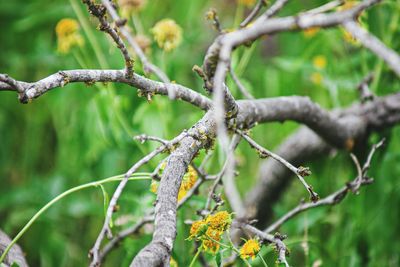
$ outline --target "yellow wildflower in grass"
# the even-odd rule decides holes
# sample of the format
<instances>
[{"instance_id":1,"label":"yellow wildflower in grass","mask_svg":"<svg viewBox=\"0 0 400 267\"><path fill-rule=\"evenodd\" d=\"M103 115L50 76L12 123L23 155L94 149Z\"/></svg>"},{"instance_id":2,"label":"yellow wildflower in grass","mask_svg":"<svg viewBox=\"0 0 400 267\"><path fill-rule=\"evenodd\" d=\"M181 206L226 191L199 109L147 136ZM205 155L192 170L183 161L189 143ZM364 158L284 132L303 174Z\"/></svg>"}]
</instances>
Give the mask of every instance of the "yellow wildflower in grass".
<instances>
[{"instance_id":1,"label":"yellow wildflower in grass","mask_svg":"<svg viewBox=\"0 0 400 267\"><path fill-rule=\"evenodd\" d=\"M77 46L83 46L84 42L83 37L78 33L79 27L79 25L77 21L73 19L68 18L64 18L59 21L56 26L55 30L57 37L58 44L58 48L57 48L59 52L65 54L69 52L72 47Z\"/></svg>"},{"instance_id":2,"label":"yellow wildflower in grass","mask_svg":"<svg viewBox=\"0 0 400 267\"><path fill-rule=\"evenodd\" d=\"M145 0L118 0L118 4L120 8L121 14L123 17L128 18L133 14L136 12L138 12L144 8L146 4L147 1Z\"/></svg>"},{"instance_id":3,"label":"yellow wildflower in grass","mask_svg":"<svg viewBox=\"0 0 400 267\"><path fill-rule=\"evenodd\" d=\"M222 211L218 212L213 215L209 215L206 219L206 221L212 229L223 232L227 230L229 227L232 221L231 214L230 214L226 211Z\"/></svg>"},{"instance_id":4,"label":"yellow wildflower in grass","mask_svg":"<svg viewBox=\"0 0 400 267\"><path fill-rule=\"evenodd\" d=\"M252 7L256 2L256 0L237 0L238 4L244 5L244 6L248 7Z\"/></svg>"},{"instance_id":5,"label":"yellow wildflower in grass","mask_svg":"<svg viewBox=\"0 0 400 267\"><path fill-rule=\"evenodd\" d=\"M321 73L317 72L313 72L315 73L312 73L310 78L311 82L317 85L321 85L323 81L323 77Z\"/></svg>"},{"instance_id":6,"label":"yellow wildflower in grass","mask_svg":"<svg viewBox=\"0 0 400 267\"><path fill-rule=\"evenodd\" d=\"M254 259L260 250L261 248L259 241L255 239L250 239L248 240L247 240L240 250L240 257L244 259L251 258L253 261Z\"/></svg>"},{"instance_id":7,"label":"yellow wildflower in grass","mask_svg":"<svg viewBox=\"0 0 400 267\"><path fill-rule=\"evenodd\" d=\"M303 35L307 38L310 38L316 35L320 30L320 28L318 27L313 27L306 29L303 31Z\"/></svg>"},{"instance_id":8,"label":"yellow wildflower in grass","mask_svg":"<svg viewBox=\"0 0 400 267\"><path fill-rule=\"evenodd\" d=\"M320 55L313 57L313 66L318 69L323 69L325 68L327 64L327 60L325 56L321 55Z\"/></svg>"},{"instance_id":9,"label":"yellow wildflower in grass","mask_svg":"<svg viewBox=\"0 0 400 267\"><path fill-rule=\"evenodd\" d=\"M157 42L158 46L168 52L173 50L174 49L178 46L179 46L182 40L182 29L174 20L170 19L164 19L158 22L157 22L155 26L151 29L151 31L154 36L155 41Z\"/></svg>"}]
</instances>

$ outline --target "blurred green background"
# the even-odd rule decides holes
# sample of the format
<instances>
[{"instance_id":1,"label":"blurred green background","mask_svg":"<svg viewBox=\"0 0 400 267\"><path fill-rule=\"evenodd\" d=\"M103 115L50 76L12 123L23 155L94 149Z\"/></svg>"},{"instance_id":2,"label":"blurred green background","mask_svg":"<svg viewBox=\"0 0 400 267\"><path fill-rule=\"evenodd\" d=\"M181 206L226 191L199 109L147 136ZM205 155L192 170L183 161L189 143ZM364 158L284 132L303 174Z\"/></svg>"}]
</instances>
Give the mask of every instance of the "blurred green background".
<instances>
[{"instance_id":1,"label":"blurred green background","mask_svg":"<svg viewBox=\"0 0 400 267\"><path fill-rule=\"evenodd\" d=\"M14 91L0 93L0 228L14 237L36 211L57 195L74 186L122 173L147 152L154 148L155 144L141 144L131 138L135 135L144 133L170 139L196 122L204 113L184 102L170 102L167 97L155 96L151 103L137 96L137 91L125 85L99 85L71 84L66 87L54 90L26 105L20 104ZM313 210L298 216L283 227L281 231L289 236L287 243L292 253L288 261L294 266L312 266L322 260L322 266L400 266L400 126L371 137L371 143L383 136L388 138L388 146L375 156L370 174L377 179L374 184L362 189L359 196L349 195L340 206ZM368 51L345 39L342 29L331 29L312 33L297 32L285 33L260 39L249 48L244 47L235 51L233 59L235 71L252 94L259 98L292 95L307 95L327 109L345 106L359 100L355 88L359 81L372 70L376 76L372 89L376 95L384 95L399 91L399 80L383 63ZM123 68L123 62L118 50L105 34L96 30L97 21L89 16L79 0L41 0L17 1L0 1L0 71L20 80L35 81L59 70L83 68ZM148 0L146 6L128 21L135 31L152 39L150 30L156 22L164 18L173 18L183 28L183 42L175 51L168 53L162 51L153 40L147 53L154 63L164 69L171 79L203 93L202 82L191 70L194 64L201 65L206 50L217 34L203 16L210 7L216 8L224 28L234 28L250 9L232 0ZM103 223L103 196L100 188L91 188L68 196L45 213L19 241L31 266L87 266L87 255ZM308 165L313 172L311 183L321 196L325 196L355 177L356 172L347 153L341 152ZM388 0L369 10L362 18L364 25L394 50L400 51L400 2ZM129 184L121 199L119 216L124 216L126 224L115 229L125 228L150 209L155 198L149 190L150 181L134 181ZM204 195L195 197L179 211L178 234L173 256L180 266L188 266L193 256L194 244L184 239L188 236L188 227L184 223L184 219L198 219L192 211L204 205ZM63 18L74 18L81 24L79 32L85 40L84 46L72 48L68 54L57 53L56 23ZM247 145L242 143L237 151L240 175L237 180L239 189L244 196L257 179L257 169L261 161ZM132 258L151 238L151 229L145 229L141 236L129 238L122 242L120 248L109 255L104 266L128 266ZM259 125L253 131L253 138L272 150L299 126L294 123ZM294 183L290 190L274 208L277 216L283 214L306 195L299 183ZM328 1L291 1L279 15L288 15L320 5ZM276 255L268 246L262 252L270 267L275 265ZM217 153L209 165L210 172L214 174L222 164ZM168 155L163 154L146 166L142 171L152 171L161 159ZM242 97L230 79L228 84L237 98ZM109 184L104 186L110 195L117 184ZM140 62L136 61L135 70L142 74ZM254 266L261 266L261 262L254 260ZM203 151L195 162L205 156Z\"/></svg>"}]
</instances>

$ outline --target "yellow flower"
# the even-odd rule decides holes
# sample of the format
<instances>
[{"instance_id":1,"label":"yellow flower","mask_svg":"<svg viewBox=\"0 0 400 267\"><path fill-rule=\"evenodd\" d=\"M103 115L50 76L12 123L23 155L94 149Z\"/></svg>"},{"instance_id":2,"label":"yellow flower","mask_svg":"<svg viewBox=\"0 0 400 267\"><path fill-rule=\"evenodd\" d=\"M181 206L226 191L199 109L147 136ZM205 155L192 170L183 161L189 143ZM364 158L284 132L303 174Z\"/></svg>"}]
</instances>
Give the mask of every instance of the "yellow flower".
<instances>
[{"instance_id":1,"label":"yellow flower","mask_svg":"<svg viewBox=\"0 0 400 267\"><path fill-rule=\"evenodd\" d=\"M250 239L248 240L247 240L240 250L240 254L241 258L246 259L252 257L250 258L254 259L260 250L260 248L261 248L259 243L258 240L254 239Z\"/></svg>"},{"instance_id":2,"label":"yellow flower","mask_svg":"<svg viewBox=\"0 0 400 267\"><path fill-rule=\"evenodd\" d=\"M158 46L168 52L173 50L174 49L178 46L179 46L182 40L182 29L174 20L170 19L164 19L160 21L156 23L156 24L151 30L154 36L155 41L157 42Z\"/></svg>"},{"instance_id":3,"label":"yellow flower","mask_svg":"<svg viewBox=\"0 0 400 267\"><path fill-rule=\"evenodd\" d=\"M305 29L303 32L303 33L306 38L310 38L317 34L320 30L320 28L318 27L310 27L312 28Z\"/></svg>"},{"instance_id":4,"label":"yellow flower","mask_svg":"<svg viewBox=\"0 0 400 267\"><path fill-rule=\"evenodd\" d=\"M202 236L205 232L208 227L208 226L205 220L201 220L193 222L190 231L190 235L188 239L190 240L194 238L198 238Z\"/></svg>"},{"instance_id":5,"label":"yellow flower","mask_svg":"<svg viewBox=\"0 0 400 267\"><path fill-rule=\"evenodd\" d=\"M313 66L318 69L324 69L326 66L327 62L326 57L322 55L318 55L313 58Z\"/></svg>"},{"instance_id":6,"label":"yellow flower","mask_svg":"<svg viewBox=\"0 0 400 267\"><path fill-rule=\"evenodd\" d=\"M253 6L255 4L256 0L237 0L238 4L245 5L243 6L249 7Z\"/></svg>"},{"instance_id":7,"label":"yellow flower","mask_svg":"<svg viewBox=\"0 0 400 267\"><path fill-rule=\"evenodd\" d=\"M323 77L322 74L321 74L318 72L314 72L313 74L312 72L310 79L312 82L313 83L317 85L321 85L323 81Z\"/></svg>"},{"instance_id":8,"label":"yellow flower","mask_svg":"<svg viewBox=\"0 0 400 267\"><path fill-rule=\"evenodd\" d=\"M221 241L221 237L223 233L223 232L218 231L213 229L210 227L209 227L206 232L206 237L204 238L202 244L204 250L205 248L205 251L215 254L219 250L220 246L219 242Z\"/></svg>"},{"instance_id":9,"label":"yellow flower","mask_svg":"<svg viewBox=\"0 0 400 267\"><path fill-rule=\"evenodd\" d=\"M133 13L138 12L143 9L146 4L147 1L145 0L118 0L118 4L120 8L121 12L121 15L126 18L129 18Z\"/></svg>"},{"instance_id":10,"label":"yellow flower","mask_svg":"<svg viewBox=\"0 0 400 267\"><path fill-rule=\"evenodd\" d=\"M55 29L57 37L58 43L58 51L61 53L65 54L69 52L72 47L77 46L83 46L84 42L83 37L78 33L79 27L79 25L77 21L73 19L67 18L63 19L61 19L57 24Z\"/></svg>"},{"instance_id":11,"label":"yellow flower","mask_svg":"<svg viewBox=\"0 0 400 267\"><path fill-rule=\"evenodd\" d=\"M232 221L231 214L230 214L226 211L222 211L218 212L213 215L209 215L206 219L206 221L212 229L223 232L227 230L229 227Z\"/></svg>"}]
</instances>

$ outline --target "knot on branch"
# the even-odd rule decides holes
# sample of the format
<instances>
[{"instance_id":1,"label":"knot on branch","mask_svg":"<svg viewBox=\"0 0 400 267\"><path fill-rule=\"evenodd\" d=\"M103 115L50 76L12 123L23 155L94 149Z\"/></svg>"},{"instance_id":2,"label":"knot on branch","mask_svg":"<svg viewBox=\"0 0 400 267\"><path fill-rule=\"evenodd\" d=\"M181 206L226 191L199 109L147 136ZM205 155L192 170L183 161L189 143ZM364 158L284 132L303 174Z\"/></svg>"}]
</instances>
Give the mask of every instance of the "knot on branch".
<instances>
[{"instance_id":1,"label":"knot on branch","mask_svg":"<svg viewBox=\"0 0 400 267\"><path fill-rule=\"evenodd\" d=\"M309 168L310 167L307 167L299 166L297 169L298 174L303 177L310 176L312 173Z\"/></svg>"}]
</instances>

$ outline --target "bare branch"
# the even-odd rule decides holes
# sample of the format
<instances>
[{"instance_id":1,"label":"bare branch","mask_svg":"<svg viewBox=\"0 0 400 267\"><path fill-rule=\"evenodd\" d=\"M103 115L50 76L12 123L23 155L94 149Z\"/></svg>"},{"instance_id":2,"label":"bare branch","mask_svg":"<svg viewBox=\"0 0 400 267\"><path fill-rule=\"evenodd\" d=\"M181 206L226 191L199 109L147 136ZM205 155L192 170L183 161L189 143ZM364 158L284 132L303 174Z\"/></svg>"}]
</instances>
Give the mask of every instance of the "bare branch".
<instances>
[{"instance_id":1,"label":"bare branch","mask_svg":"<svg viewBox=\"0 0 400 267\"><path fill-rule=\"evenodd\" d=\"M24 253L19 245L15 244L14 244L9 251L5 257L4 262L0 263L1 267L4 263L5 267L10 266L14 266L16 265L20 267L28 267L28 265L26 261ZM0 230L0 254L1 256L4 252L4 251L11 242L11 240L8 236L7 234Z\"/></svg>"},{"instance_id":2,"label":"bare branch","mask_svg":"<svg viewBox=\"0 0 400 267\"><path fill-rule=\"evenodd\" d=\"M270 18L276 14L286 5L289 0L276 0L272 6L260 17L265 20Z\"/></svg>"},{"instance_id":3,"label":"bare branch","mask_svg":"<svg viewBox=\"0 0 400 267\"><path fill-rule=\"evenodd\" d=\"M120 232L111 239L104 247L99 254L99 262L103 262L108 253L118 245L122 240L131 235L137 233L140 229L142 227L146 224L153 222L154 216L145 216L138 221L137 223L130 227Z\"/></svg>"},{"instance_id":4,"label":"bare branch","mask_svg":"<svg viewBox=\"0 0 400 267\"><path fill-rule=\"evenodd\" d=\"M241 82L240 80L235 73L231 65L230 70L230 74L233 80L242 94L248 99L254 99L254 95L253 97L250 93L244 86Z\"/></svg>"},{"instance_id":5,"label":"bare branch","mask_svg":"<svg viewBox=\"0 0 400 267\"><path fill-rule=\"evenodd\" d=\"M134 50L136 54L140 59L143 64L145 72L150 72L155 74L161 81L165 83L169 83L170 81L166 74L160 69L149 61L145 54L135 40L131 34L129 30L124 24L116 11L112 5L110 0L102 0L102 2L106 8L111 17L116 23L120 29L121 34L124 36L130 45Z\"/></svg>"},{"instance_id":6,"label":"bare branch","mask_svg":"<svg viewBox=\"0 0 400 267\"><path fill-rule=\"evenodd\" d=\"M225 193L227 197L234 212L242 212L243 204L237 191L233 183L234 183L233 179L234 173L228 174L226 172L230 169L234 172L234 157L234 151L239 143L240 139L239 135L235 135L231 142L229 149L229 153L225 162L220 172L216 175L215 180L212 186L207 199L205 207L205 210L210 210L211 206L211 202L218 186L221 182L224 175L229 176L227 175L231 176L225 180L230 184L224 184Z\"/></svg>"},{"instance_id":7,"label":"bare branch","mask_svg":"<svg viewBox=\"0 0 400 267\"><path fill-rule=\"evenodd\" d=\"M290 219L302 212L317 207L331 205L335 205L341 202L345 197L350 190L354 193L357 192L359 187L363 185L367 185L372 183L374 179L366 177L366 172L361 172L361 168L359 168L358 160L357 163L358 174L354 180L348 183L343 187L337 191L322 199L321 199L314 203L306 203L302 202L296 207L287 213L274 223L264 230L264 232L269 233L273 232L279 229L281 225L282 225ZM378 147L383 145L384 139L378 143L379 144L374 145L369 155L369 160L366 161L364 166L370 166L371 161L370 160Z\"/></svg>"},{"instance_id":8,"label":"bare branch","mask_svg":"<svg viewBox=\"0 0 400 267\"><path fill-rule=\"evenodd\" d=\"M343 25L348 32L357 40L364 46L370 50L376 55L380 58L384 60L392 70L396 73L399 78L400 76L400 56L396 52L389 48L382 42L377 38L358 25L355 21L351 20L350 21L346 21Z\"/></svg>"},{"instance_id":9,"label":"bare branch","mask_svg":"<svg viewBox=\"0 0 400 267\"><path fill-rule=\"evenodd\" d=\"M187 133L185 131L170 141L167 145L163 145L159 147L144 157L139 161L134 164L126 173L123 180L119 184L112 197L108 206L103 226L94 245L89 254L92 260L90 266L97 266L100 262L100 258L99 251L100 247L105 235L108 235L110 239L112 236L111 230L109 226L119 198L122 192L128 181L128 178L142 166L148 162L157 155L169 148L169 146L179 143L182 139L186 137Z\"/></svg>"},{"instance_id":10,"label":"bare branch","mask_svg":"<svg viewBox=\"0 0 400 267\"><path fill-rule=\"evenodd\" d=\"M133 60L130 58L129 53L124 43L118 34L115 29L112 28L105 17L106 11L105 7L101 4L97 4L91 0L83 0L82 2L88 7L89 13L96 17L100 23L100 30L108 33L117 45L118 48L121 52L123 56L125 61L126 71L126 77L128 78L132 77L133 71Z\"/></svg>"},{"instance_id":11,"label":"bare branch","mask_svg":"<svg viewBox=\"0 0 400 267\"><path fill-rule=\"evenodd\" d=\"M249 143L251 147L255 148L257 152L262 158L270 157L276 160L282 164L296 175L300 181L304 186L306 188L310 195L310 199L314 202L316 202L319 198L317 193L313 191L312 187L307 183L304 179L305 176L309 176L311 173L308 168L301 167L301 166L297 168L295 167L287 161L278 155L272 152L261 146L246 134L238 130L236 131Z\"/></svg>"},{"instance_id":12,"label":"bare branch","mask_svg":"<svg viewBox=\"0 0 400 267\"><path fill-rule=\"evenodd\" d=\"M345 0L334 0L336 1L331 1L323 5L313 9L309 10L303 13L312 14L317 14L326 12L331 10L345 3Z\"/></svg>"},{"instance_id":13,"label":"bare branch","mask_svg":"<svg viewBox=\"0 0 400 267\"><path fill-rule=\"evenodd\" d=\"M89 85L96 82L113 82L124 83L138 88L143 95L149 95L156 94L167 95L172 90L174 93L176 99L181 99L194 105L204 110L208 110L211 106L211 101L206 97L188 88L178 84L170 84L154 81L134 73L131 79L125 78L125 70L93 70L86 69L82 70L72 70L60 71L36 82L29 83L15 80L16 84L23 88L23 92L19 94L21 103L26 103L33 99L38 97L52 89L59 87L63 87L69 83L82 82L89 84ZM16 87L7 83L0 81L0 90L18 91Z\"/></svg>"},{"instance_id":14,"label":"bare branch","mask_svg":"<svg viewBox=\"0 0 400 267\"><path fill-rule=\"evenodd\" d=\"M256 5L252 10L248 16L240 23L239 27L243 28L250 24L252 20L256 17L262 8L262 7L266 5L266 1L264 0L259 0Z\"/></svg>"},{"instance_id":15,"label":"bare branch","mask_svg":"<svg viewBox=\"0 0 400 267\"><path fill-rule=\"evenodd\" d=\"M253 235L255 235L265 242L274 244L278 253L278 261L283 264L286 266L284 267L289 267L289 265L286 259L286 257L289 253L286 247L286 245L282 241L285 237L278 234L272 235L264 232L251 225L236 220L232 223L232 227L240 228L241 229L252 234Z\"/></svg>"},{"instance_id":16,"label":"bare branch","mask_svg":"<svg viewBox=\"0 0 400 267\"><path fill-rule=\"evenodd\" d=\"M375 96L374 95L369 89L369 87L368 85L373 81L374 77L373 73L372 72L365 77L364 78L357 87L358 90L360 94L361 102L363 103L370 100L373 100Z\"/></svg>"}]
</instances>

